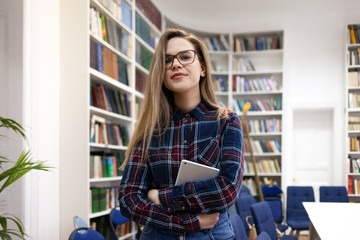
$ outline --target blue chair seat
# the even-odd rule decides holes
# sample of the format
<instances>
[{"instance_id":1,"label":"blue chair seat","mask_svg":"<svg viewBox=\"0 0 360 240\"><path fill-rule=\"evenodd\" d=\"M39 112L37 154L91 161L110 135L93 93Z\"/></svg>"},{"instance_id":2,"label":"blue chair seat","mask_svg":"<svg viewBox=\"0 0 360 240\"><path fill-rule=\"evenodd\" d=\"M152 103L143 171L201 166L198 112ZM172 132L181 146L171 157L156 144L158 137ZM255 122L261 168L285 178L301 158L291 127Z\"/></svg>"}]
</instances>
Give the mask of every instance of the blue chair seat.
<instances>
[{"instance_id":1,"label":"blue chair seat","mask_svg":"<svg viewBox=\"0 0 360 240\"><path fill-rule=\"evenodd\" d=\"M288 220L287 223L291 228L302 229L309 229L309 227L310 221L308 220Z\"/></svg>"}]
</instances>

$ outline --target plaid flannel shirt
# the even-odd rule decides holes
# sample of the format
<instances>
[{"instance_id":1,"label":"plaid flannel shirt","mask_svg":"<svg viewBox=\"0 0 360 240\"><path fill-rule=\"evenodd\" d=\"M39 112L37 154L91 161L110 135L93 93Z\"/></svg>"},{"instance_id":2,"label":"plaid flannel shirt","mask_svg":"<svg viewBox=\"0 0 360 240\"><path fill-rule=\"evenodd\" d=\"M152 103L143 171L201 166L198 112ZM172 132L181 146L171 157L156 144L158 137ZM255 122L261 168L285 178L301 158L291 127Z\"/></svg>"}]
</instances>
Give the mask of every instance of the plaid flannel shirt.
<instances>
[{"instance_id":1,"label":"plaid flannel shirt","mask_svg":"<svg viewBox=\"0 0 360 240\"><path fill-rule=\"evenodd\" d=\"M159 229L184 233L201 230L196 213L206 213L223 212L235 202L242 179L243 171L243 139L241 123L237 115L233 112L229 112L228 118L217 118L217 110L209 109L205 104L201 103L189 113L184 113L179 110L175 110L171 121L165 135L160 138L154 134L151 142L147 157L141 162L142 149L140 145L134 148L124 173L119 191L119 199L122 214L127 217L143 225L148 224ZM174 186L182 158L221 169L219 175L209 180L198 182L188 182L179 186ZM159 190L159 198L162 206L155 205L147 196L148 191L155 188Z\"/></svg>"}]
</instances>

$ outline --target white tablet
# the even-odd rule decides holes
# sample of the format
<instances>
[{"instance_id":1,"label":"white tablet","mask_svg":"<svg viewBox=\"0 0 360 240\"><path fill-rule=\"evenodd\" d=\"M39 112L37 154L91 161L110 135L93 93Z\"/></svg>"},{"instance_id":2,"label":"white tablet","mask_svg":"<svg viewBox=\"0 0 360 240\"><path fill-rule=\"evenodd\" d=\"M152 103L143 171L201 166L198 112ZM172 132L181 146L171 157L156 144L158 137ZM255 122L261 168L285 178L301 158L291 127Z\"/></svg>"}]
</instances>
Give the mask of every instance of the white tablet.
<instances>
[{"instance_id":1,"label":"white tablet","mask_svg":"<svg viewBox=\"0 0 360 240\"><path fill-rule=\"evenodd\" d=\"M193 162L186 160L182 160L175 184L175 186L177 186L182 184L186 182L196 182L206 180L217 176L219 172L219 169L201 164Z\"/></svg>"}]
</instances>

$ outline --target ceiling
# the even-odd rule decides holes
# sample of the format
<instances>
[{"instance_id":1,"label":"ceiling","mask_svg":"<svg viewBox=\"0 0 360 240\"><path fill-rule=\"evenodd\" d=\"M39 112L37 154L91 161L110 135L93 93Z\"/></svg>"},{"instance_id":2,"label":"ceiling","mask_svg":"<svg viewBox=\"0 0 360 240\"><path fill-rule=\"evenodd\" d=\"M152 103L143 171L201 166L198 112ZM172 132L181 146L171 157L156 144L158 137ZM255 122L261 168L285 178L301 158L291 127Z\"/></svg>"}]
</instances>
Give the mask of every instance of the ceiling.
<instances>
[{"instance_id":1,"label":"ceiling","mask_svg":"<svg viewBox=\"0 0 360 240\"><path fill-rule=\"evenodd\" d=\"M257 22L257 24L267 25L273 18L277 18L277 22L286 21L300 21L305 17L310 16L316 18L318 14L324 11L336 14L340 11L352 10L360 5L358 0L265 0L176 0L151 0L167 19L179 24L181 26L190 29L207 32L226 32L237 31L246 28L250 21Z\"/></svg>"}]
</instances>

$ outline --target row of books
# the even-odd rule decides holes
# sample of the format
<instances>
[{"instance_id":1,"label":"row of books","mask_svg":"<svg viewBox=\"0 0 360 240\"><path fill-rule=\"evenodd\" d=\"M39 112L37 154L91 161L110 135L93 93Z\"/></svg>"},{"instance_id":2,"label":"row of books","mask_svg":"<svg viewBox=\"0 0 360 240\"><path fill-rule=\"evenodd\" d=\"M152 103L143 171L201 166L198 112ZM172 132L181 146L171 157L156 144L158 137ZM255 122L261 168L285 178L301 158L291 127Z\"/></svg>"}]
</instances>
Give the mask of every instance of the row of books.
<instances>
[{"instance_id":1,"label":"row of books","mask_svg":"<svg viewBox=\"0 0 360 240\"><path fill-rule=\"evenodd\" d=\"M348 175L348 194L354 194L359 195L360 193L360 179L353 178L352 176Z\"/></svg>"},{"instance_id":2,"label":"row of books","mask_svg":"<svg viewBox=\"0 0 360 240\"><path fill-rule=\"evenodd\" d=\"M90 158L90 178L99 178L118 177L123 175L123 171L119 169L123 162L125 158L123 154L119 153L106 154L102 153L91 153Z\"/></svg>"},{"instance_id":3,"label":"row of books","mask_svg":"<svg viewBox=\"0 0 360 240\"><path fill-rule=\"evenodd\" d=\"M211 68L210 70L214 72L215 70L215 72L228 71L228 67L227 64L221 63L223 64L218 64L218 61L214 58L212 58L211 61L210 68Z\"/></svg>"},{"instance_id":4,"label":"row of books","mask_svg":"<svg viewBox=\"0 0 360 240\"><path fill-rule=\"evenodd\" d=\"M229 46L228 42L225 37L225 36L221 34L220 36L215 37L211 37L201 38L201 39L207 48L211 51L226 51L230 49Z\"/></svg>"},{"instance_id":5,"label":"row of books","mask_svg":"<svg viewBox=\"0 0 360 240\"><path fill-rule=\"evenodd\" d=\"M264 159L256 161L256 165L258 172L258 173L262 174L263 173L268 174L281 173L281 170L280 165L278 159ZM255 172L254 167L251 161L244 161L244 174L254 174Z\"/></svg>"},{"instance_id":6,"label":"row of books","mask_svg":"<svg viewBox=\"0 0 360 240\"><path fill-rule=\"evenodd\" d=\"M111 236L111 230L109 226L110 226L110 220L109 215L103 215L105 216L100 216L95 218L91 218L90 221L89 227L97 231L106 239L111 239L110 234Z\"/></svg>"},{"instance_id":7,"label":"row of books","mask_svg":"<svg viewBox=\"0 0 360 240\"><path fill-rule=\"evenodd\" d=\"M132 232L132 230L135 226L134 222L129 221L125 223L120 225L117 225L115 230L116 232L116 236L121 237L122 237ZM125 238L128 239L130 238Z\"/></svg>"},{"instance_id":8,"label":"row of books","mask_svg":"<svg viewBox=\"0 0 360 240\"><path fill-rule=\"evenodd\" d=\"M348 86L351 87L356 87L360 86L360 76L359 71L352 71L348 72Z\"/></svg>"},{"instance_id":9,"label":"row of books","mask_svg":"<svg viewBox=\"0 0 360 240\"><path fill-rule=\"evenodd\" d=\"M159 38L151 28L147 22L138 14L136 14L136 19L135 24L136 34L148 44L152 47L155 48L156 45L159 39Z\"/></svg>"},{"instance_id":10,"label":"row of books","mask_svg":"<svg viewBox=\"0 0 360 240\"><path fill-rule=\"evenodd\" d=\"M131 117L130 99L128 94L112 89L102 84L92 83L91 86L91 97L90 102L91 106L97 107L105 110L126 116Z\"/></svg>"},{"instance_id":11,"label":"row of books","mask_svg":"<svg viewBox=\"0 0 360 240\"><path fill-rule=\"evenodd\" d=\"M348 96L348 108L359 108L360 106L360 93L349 93Z\"/></svg>"},{"instance_id":12,"label":"row of books","mask_svg":"<svg viewBox=\"0 0 360 240\"><path fill-rule=\"evenodd\" d=\"M360 137L352 137L348 136L348 152L359 152L360 150Z\"/></svg>"},{"instance_id":13,"label":"row of books","mask_svg":"<svg viewBox=\"0 0 360 240\"><path fill-rule=\"evenodd\" d=\"M89 213L95 213L108 210L113 208L117 205L116 204L118 197L118 188L114 187L110 188L90 188L90 200L91 212Z\"/></svg>"},{"instance_id":14,"label":"row of books","mask_svg":"<svg viewBox=\"0 0 360 240\"><path fill-rule=\"evenodd\" d=\"M232 88L233 92L246 92L267 91L275 91L280 90L280 88L274 77L266 77L250 78L252 79L242 77L237 75L233 75L233 84Z\"/></svg>"},{"instance_id":15,"label":"row of books","mask_svg":"<svg viewBox=\"0 0 360 240\"><path fill-rule=\"evenodd\" d=\"M139 1L135 1L136 6L150 21L158 30L161 30L162 26L162 17L160 12L152 2L153 1L147 0L145 1L143 0Z\"/></svg>"},{"instance_id":16,"label":"row of books","mask_svg":"<svg viewBox=\"0 0 360 240\"><path fill-rule=\"evenodd\" d=\"M101 13L94 8L90 8L90 32L99 38L110 44L112 46L119 51L128 56L131 57L131 35L118 24L108 16Z\"/></svg>"},{"instance_id":17,"label":"row of books","mask_svg":"<svg viewBox=\"0 0 360 240\"><path fill-rule=\"evenodd\" d=\"M282 131L281 124L281 119L273 118L269 118L271 119L249 119L245 121L245 123L250 133L279 133Z\"/></svg>"},{"instance_id":18,"label":"row of books","mask_svg":"<svg viewBox=\"0 0 360 240\"><path fill-rule=\"evenodd\" d=\"M355 44L360 43L360 32L359 32L360 30L358 25L349 25L349 32L348 30L349 42L351 44Z\"/></svg>"},{"instance_id":19,"label":"row of books","mask_svg":"<svg viewBox=\"0 0 360 240\"><path fill-rule=\"evenodd\" d=\"M266 50L279 49L280 47L280 38L277 34L272 36L252 37L235 37L234 40L234 51L237 52L247 51L262 50Z\"/></svg>"},{"instance_id":20,"label":"row of books","mask_svg":"<svg viewBox=\"0 0 360 240\"><path fill-rule=\"evenodd\" d=\"M135 77L136 75L135 82L135 89L140 92L143 93L144 93L146 81L147 76L142 72L138 69L136 69L136 72Z\"/></svg>"},{"instance_id":21,"label":"row of books","mask_svg":"<svg viewBox=\"0 0 360 240\"><path fill-rule=\"evenodd\" d=\"M348 160L349 160L350 173L360 173L360 159L350 159L350 156Z\"/></svg>"},{"instance_id":22,"label":"row of books","mask_svg":"<svg viewBox=\"0 0 360 240\"><path fill-rule=\"evenodd\" d=\"M347 53L348 59L348 64L349 66L360 65L360 60L359 56L360 52L360 48L355 49L357 50L349 50L348 55Z\"/></svg>"},{"instance_id":23,"label":"row of books","mask_svg":"<svg viewBox=\"0 0 360 240\"><path fill-rule=\"evenodd\" d=\"M126 85L128 85L129 78L131 71L131 65L126 63L121 57L109 49L101 45L91 38L90 39L90 67Z\"/></svg>"},{"instance_id":24,"label":"row of books","mask_svg":"<svg viewBox=\"0 0 360 240\"><path fill-rule=\"evenodd\" d=\"M110 145L125 146L127 146L129 142L129 132L128 127L122 125L110 123L106 123L106 122L105 118L100 117L96 115L92 115L91 117L90 126L90 142L95 143Z\"/></svg>"},{"instance_id":25,"label":"row of books","mask_svg":"<svg viewBox=\"0 0 360 240\"><path fill-rule=\"evenodd\" d=\"M247 139L244 139L244 152L248 153L250 152L250 143L251 145L253 152L253 153L257 153L261 154L266 153L274 153L278 154L281 153L281 148L280 144L277 139L271 140L251 140L249 145L249 143Z\"/></svg>"},{"instance_id":26,"label":"row of books","mask_svg":"<svg viewBox=\"0 0 360 240\"><path fill-rule=\"evenodd\" d=\"M248 178L244 178L242 184L247 187L249 188L251 195L255 196L258 195L258 192L255 181L252 177ZM265 177L260 180L260 187L264 185L268 185L270 181L267 177ZM276 182L273 178L272 181L272 182L274 185L278 185L277 180Z\"/></svg>"},{"instance_id":27,"label":"row of books","mask_svg":"<svg viewBox=\"0 0 360 240\"><path fill-rule=\"evenodd\" d=\"M250 59L240 58L233 58L232 64L233 70L233 71L240 72L251 72L255 71L255 67Z\"/></svg>"},{"instance_id":28,"label":"row of books","mask_svg":"<svg viewBox=\"0 0 360 240\"><path fill-rule=\"evenodd\" d=\"M282 109L281 98L282 97L271 97L273 98L254 99L256 100L247 99L243 99L235 100L234 98L234 108L236 112L242 112L244 107L247 102L250 102L251 106L249 110L250 111L277 111Z\"/></svg>"},{"instance_id":29,"label":"row of books","mask_svg":"<svg viewBox=\"0 0 360 240\"><path fill-rule=\"evenodd\" d=\"M128 28L132 29L132 10L130 5L124 0L98 0L115 18L117 20L125 24Z\"/></svg>"},{"instance_id":30,"label":"row of books","mask_svg":"<svg viewBox=\"0 0 360 240\"><path fill-rule=\"evenodd\" d=\"M151 61L152 61L153 53L148 49L140 43L138 42L136 42L136 62L140 64L143 67L148 70L150 69Z\"/></svg>"},{"instance_id":31,"label":"row of books","mask_svg":"<svg viewBox=\"0 0 360 240\"><path fill-rule=\"evenodd\" d=\"M348 130L351 131L360 131L360 117L353 116L349 116L348 119Z\"/></svg>"},{"instance_id":32,"label":"row of books","mask_svg":"<svg viewBox=\"0 0 360 240\"><path fill-rule=\"evenodd\" d=\"M213 80L214 82L215 90L218 92L227 92L228 87L227 86L226 82L224 81L223 76L218 76Z\"/></svg>"}]
</instances>

